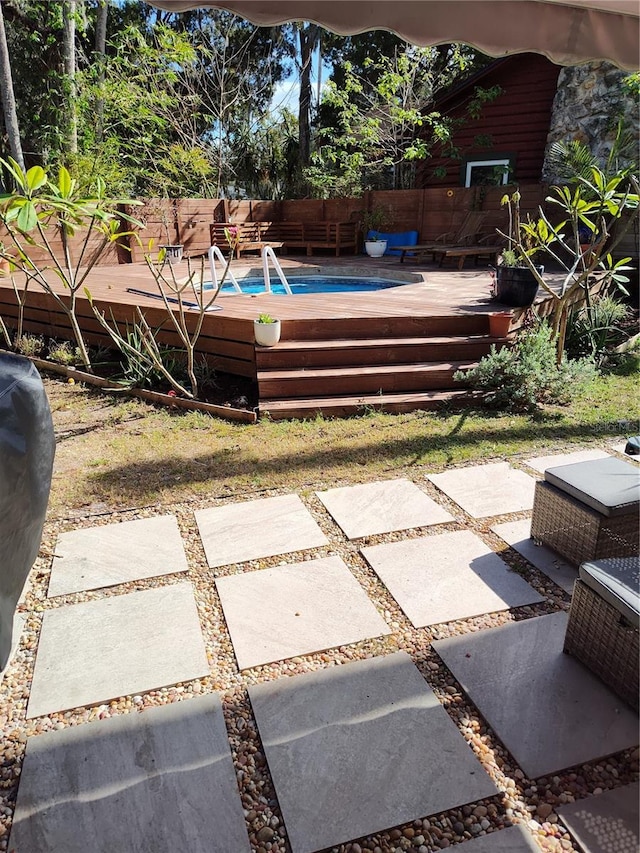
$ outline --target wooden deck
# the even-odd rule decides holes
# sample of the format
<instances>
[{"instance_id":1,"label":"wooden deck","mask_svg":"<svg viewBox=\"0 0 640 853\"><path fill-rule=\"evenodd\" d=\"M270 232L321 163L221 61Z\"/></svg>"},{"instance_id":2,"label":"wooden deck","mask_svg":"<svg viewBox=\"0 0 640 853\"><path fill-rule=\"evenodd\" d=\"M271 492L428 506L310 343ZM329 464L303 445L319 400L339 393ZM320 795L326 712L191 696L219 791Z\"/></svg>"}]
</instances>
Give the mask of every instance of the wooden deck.
<instances>
[{"instance_id":1,"label":"wooden deck","mask_svg":"<svg viewBox=\"0 0 640 853\"><path fill-rule=\"evenodd\" d=\"M487 268L452 271L417 265L408 270L397 257L374 260L359 258L281 259L285 271L321 271L326 274L349 273L400 277L406 284L371 293L284 295L271 294L218 296L219 310L206 315L198 345L217 370L257 380L261 413L269 412L271 417L305 417L320 411L341 416L367 406L399 410L431 407L462 390L452 379L455 369L475 363L497 341L489 337L487 314L497 308L489 300L490 273ZM134 320L135 306L141 306L152 328L163 327L160 336L167 344L178 345L177 336L172 332L161 300L139 292L154 293L155 283L145 265L127 264L95 268L86 282L98 308L121 323ZM62 338L70 336L66 317L50 296L36 289L28 293L25 314L26 331ZM266 312L282 319L282 343L273 349L253 345L253 319ZM78 296L78 316L89 343L109 343L109 339L96 320L86 297ZM9 281L0 280L0 312L10 327L18 314L15 297ZM261 272L257 263L234 262L235 277Z\"/></svg>"}]
</instances>

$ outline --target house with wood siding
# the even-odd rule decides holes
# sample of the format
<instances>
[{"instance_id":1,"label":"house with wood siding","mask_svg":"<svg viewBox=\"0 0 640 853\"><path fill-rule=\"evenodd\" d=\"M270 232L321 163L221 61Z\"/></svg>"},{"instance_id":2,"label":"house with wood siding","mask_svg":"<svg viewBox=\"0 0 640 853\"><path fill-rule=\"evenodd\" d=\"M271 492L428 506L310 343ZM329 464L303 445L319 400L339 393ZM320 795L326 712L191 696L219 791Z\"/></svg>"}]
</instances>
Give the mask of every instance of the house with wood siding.
<instances>
[{"instance_id":1,"label":"house with wood siding","mask_svg":"<svg viewBox=\"0 0 640 853\"><path fill-rule=\"evenodd\" d=\"M527 53L506 57L493 62L439 98L434 105L434 109L455 119L463 119L463 123L453 133L453 143L462 159L453 159L436 148L432 157L421 163L416 176L416 188L468 186L498 182L524 184L541 182L545 150L560 68L542 55ZM484 105L477 119L469 118L466 111L477 87L488 89L495 86L500 87L500 95Z\"/></svg>"}]
</instances>

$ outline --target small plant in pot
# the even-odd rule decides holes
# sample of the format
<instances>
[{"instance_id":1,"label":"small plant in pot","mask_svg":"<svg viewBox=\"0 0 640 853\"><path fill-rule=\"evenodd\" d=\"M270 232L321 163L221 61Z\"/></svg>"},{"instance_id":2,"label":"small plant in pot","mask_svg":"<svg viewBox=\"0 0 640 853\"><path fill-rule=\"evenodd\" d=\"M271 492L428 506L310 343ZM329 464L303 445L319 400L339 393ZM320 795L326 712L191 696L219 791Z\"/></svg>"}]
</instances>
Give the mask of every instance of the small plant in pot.
<instances>
[{"instance_id":1,"label":"small plant in pot","mask_svg":"<svg viewBox=\"0 0 640 853\"><path fill-rule=\"evenodd\" d=\"M504 195L500 203L509 207L509 234L501 234L508 239L508 247L501 253L496 271L495 292L495 301L513 307L526 307L532 305L538 291L539 279L526 261L540 249L526 235L523 239L519 208L520 194L517 190L510 196ZM544 266L534 266L540 278L544 272Z\"/></svg>"},{"instance_id":2,"label":"small plant in pot","mask_svg":"<svg viewBox=\"0 0 640 853\"><path fill-rule=\"evenodd\" d=\"M364 236L364 245L366 254L371 257L378 258L383 256L387 247L387 240L381 239L380 232L388 226L389 216L387 209L381 206L377 206L369 210L363 211L360 226Z\"/></svg>"},{"instance_id":3,"label":"small plant in pot","mask_svg":"<svg viewBox=\"0 0 640 853\"><path fill-rule=\"evenodd\" d=\"M265 346L274 346L279 342L281 333L281 320L273 318L269 313L261 313L254 322L254 332L256 345Z\"/></svg>"}]
</instances>

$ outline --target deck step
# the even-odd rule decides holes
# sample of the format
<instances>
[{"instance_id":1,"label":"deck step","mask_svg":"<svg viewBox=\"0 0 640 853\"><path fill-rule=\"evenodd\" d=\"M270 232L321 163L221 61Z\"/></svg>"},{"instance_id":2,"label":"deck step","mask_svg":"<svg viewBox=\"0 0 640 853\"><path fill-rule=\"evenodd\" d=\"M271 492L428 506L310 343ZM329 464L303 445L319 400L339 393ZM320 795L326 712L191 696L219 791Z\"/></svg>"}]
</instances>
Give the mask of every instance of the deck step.
<instances>
[{"instance_id":1,"label":"deck step","mask_svg":"<svg viewBox=\"0 0 640 853\"><path fill-rule=\"evenodd\" d=\"M456 371L473 366L473 362L454 361L444 362L420 362L404 364L317 367L304 369L289 369L259 370L257 374L260 398L275 398L306 397L316 395L370 394L409 391L422 391L455 387L453 376Z\"/></svg>"},{"instance_id":2,"label":"deck step","mask_svg":"<svg viewBox=\"0 0 640 853\"><path fill-rule=\"evenodd\" d=\"M323 319L287 319L282 321L282 340L317 340L341 338L361 339L376 338L395 338L408 336L421 337L435 335L488 335L488 317L486 313L463 312L452 314L432 314L428 316L406 315L391 316L347 317L334 316Z\"/></svg>"},{"instance_id":3,"label":"deck step","mask_svg":"<svg viewBox=\"0 0 640 853\"><path fill-rule=\"evenodd\" d=\"M321 414L328 417L344 417L372 410L399 413L417 410L431 410L440 408L447 403L455 401L457 405L469 402L473 399L472 395L462 389L455 391L430 391L382 394L366 394L350 396L337 396L291 399L265 399L260 402L259 411L261 417L268 417L274 420L311 418Z\"/></svg>"},{"instance_id":4,"label":"deck step","mask_svg":"<svg viewBox=\"0 0 640 853\"><path fill-rule=\"evenodd\" d=\"M504 339L479 335L459 337L446 336L440 337L376 338L316 340L283 340L275 347L256 347L256 362L258 370L280 368L390 364L447 360L478 360L489 352L491 344L504 344Z\"/></svg>"}]
</instances>

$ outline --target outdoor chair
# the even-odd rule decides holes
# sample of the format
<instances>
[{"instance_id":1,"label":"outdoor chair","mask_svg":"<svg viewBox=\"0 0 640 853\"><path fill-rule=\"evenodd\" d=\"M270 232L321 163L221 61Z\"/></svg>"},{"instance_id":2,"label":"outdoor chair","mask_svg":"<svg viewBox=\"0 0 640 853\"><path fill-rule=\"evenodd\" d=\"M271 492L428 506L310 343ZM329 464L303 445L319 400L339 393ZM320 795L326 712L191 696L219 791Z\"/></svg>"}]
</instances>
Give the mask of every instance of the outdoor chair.
<instances>
[{"instance_id":1,"label":"outdoor chair","mask_svg":"<svg viewBox=\"0 0 640 853\"><path fill-rule=\"evenodd\" d=\"M531 538L553 549L574 565L578 566L585 561L614 557L629 557L638 555L640 548L639 540L640 530L640 469L633 464L613 457L599 459L546 469L543 481L536 482L531 528Z\"/></svg>"},{"instance_id":2,"label":"outdoor chair","mask_svg":"<svg viewBox=\"0 0 640 853\"><path fill-rule=\"evenodd\" d=\"M640 559L636 557L612 558L584 563L580 566L579 579L575 582L563 651L578 659L637 711L639 707L639 637L640 615L639 575Z\"/></svg>"},{"instance_id":3,"label":"outdoor chair","mask_svg":"<svg viewBox=\"0 0 640 853\"><path fill-rule=\"evenodd\" d=\"M456 248L469 247L478 243L480 234L487 215L487 211L469 211L457 230L444 233L435 238L432 242L413 245L406 245L393 247L401 252L401 264L408 252L417 260L423 259L424 255L431 254L435 261L435 254L445 249L451 250Z\"/></svg>"}]
</instances>

